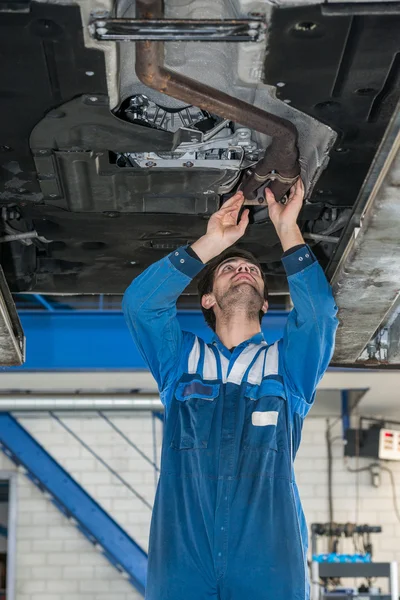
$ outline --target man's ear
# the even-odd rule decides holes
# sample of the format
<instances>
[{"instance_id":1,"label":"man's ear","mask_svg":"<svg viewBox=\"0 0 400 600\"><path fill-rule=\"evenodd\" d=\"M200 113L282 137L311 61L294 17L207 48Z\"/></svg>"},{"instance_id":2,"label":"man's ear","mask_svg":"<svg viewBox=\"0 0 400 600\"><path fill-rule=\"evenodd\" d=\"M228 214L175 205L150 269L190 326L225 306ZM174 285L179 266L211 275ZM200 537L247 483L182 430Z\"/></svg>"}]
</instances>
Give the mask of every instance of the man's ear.
<instances>
[{"instance_id":1,"label":"man's ear","mask_svg":"<svg viewBox=\"0 0 400 600\"><path fill-rule=\"evenodd\" d=\"M267 312L269 305L267 300L265 300L261 310L265 313L264 314Z\"/></svg>"},{"instance_id":2,"label":"man's ear","mask_svg":"<svg viewBox=\"0 0 400 600\"><path fill-rule=\"evenodd\" d=\"M214 294L210 293L208 294L204 294L201 299L201 304L203 308L208 309L212 308L215 304L216 302Z\"/></svg>"}]
</instances>

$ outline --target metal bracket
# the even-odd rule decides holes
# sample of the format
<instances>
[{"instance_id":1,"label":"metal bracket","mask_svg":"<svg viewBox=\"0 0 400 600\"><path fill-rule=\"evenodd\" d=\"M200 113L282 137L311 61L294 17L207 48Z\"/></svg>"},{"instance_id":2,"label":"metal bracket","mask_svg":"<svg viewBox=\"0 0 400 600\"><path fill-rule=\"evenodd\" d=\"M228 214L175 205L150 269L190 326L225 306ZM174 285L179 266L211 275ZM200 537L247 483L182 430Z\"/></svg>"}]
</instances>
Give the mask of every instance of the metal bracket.
<instances>
[{"instance_id":1,"label":"metal bracket","mask_svg":"<svg viewBox=\"0 0 400 600\"><path fill-rule=\"evenodd\" d=\"M264 176L261 176L255 173L254 178L262 184L257 191L257 197L254 199L245 199L244 205L267 206L265 195L265 189L269 186L272 181L278 180L279 182L287 184L291 187L295 184L299 176L292 177L283 177L278 173L273 171ZM288 200L286 196L279 202L282 204L286 204Z\"/></svg>"},{"instance_id":2,"label":"metal bracket","mask_svg":"<svg viewBox=\"0 0 400 600\"><path fill-rule=\"evenodd\" d=\"M23 364L25 360L25 337L12 296L8 287L2 268L0 266L0 366L18 366Z\"/></svg>"},{"instance_id":3,"label":"metal bracket","mask_svg":"<svg viewBox=\"0 0 400 600\"><path fill-rule=\"evenodd\" d=\"M91 36L100 41L126 42L133 41L191 41L224 42L259 42L264 38L266 27L265 21L257 16L250 19L224 20L218 20L206 19L202 20L186 19L151 19L109 18L97 18L91 21L89 28Z\"/></svg>"}]
</instances>

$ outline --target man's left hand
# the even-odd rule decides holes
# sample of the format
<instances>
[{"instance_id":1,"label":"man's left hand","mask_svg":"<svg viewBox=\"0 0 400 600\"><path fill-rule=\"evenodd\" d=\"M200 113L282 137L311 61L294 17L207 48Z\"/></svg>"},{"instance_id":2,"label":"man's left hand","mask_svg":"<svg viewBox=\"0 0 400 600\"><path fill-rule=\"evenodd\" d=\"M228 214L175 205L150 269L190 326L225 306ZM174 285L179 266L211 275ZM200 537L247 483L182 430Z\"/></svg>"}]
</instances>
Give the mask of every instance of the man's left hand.
<instances>
[{"instance_id":1,"label":"man's left hand","mask_svg":"<svg viewBox=\"0 0 400 600\"><path fill-rule=\"evenodd\" d=\"M277 230L284 226L285 228L296 225L297 219L303 204L304 196L304 185L301 179L299 178L290 190L288 201L285 205L276 202L273 192L267 187L265 191L267 204L268 204L269 216L274 225Z\"/></svg>"},{"instance_id":2,"label":"man's left hand","mask_svg":"<svg viewBox=\"0 0 400 600\"><path fill-rule=\"evenodd\" d=\"M268 187L265 191L269 213L269 216L281 241L283 249L285 251L296 245L305 243L297 223L297 219L303 204L304 194L304 186L300 177L290 191L288 202L284 205L277 202L273 193Z\"/></svg>"}]
</instances>

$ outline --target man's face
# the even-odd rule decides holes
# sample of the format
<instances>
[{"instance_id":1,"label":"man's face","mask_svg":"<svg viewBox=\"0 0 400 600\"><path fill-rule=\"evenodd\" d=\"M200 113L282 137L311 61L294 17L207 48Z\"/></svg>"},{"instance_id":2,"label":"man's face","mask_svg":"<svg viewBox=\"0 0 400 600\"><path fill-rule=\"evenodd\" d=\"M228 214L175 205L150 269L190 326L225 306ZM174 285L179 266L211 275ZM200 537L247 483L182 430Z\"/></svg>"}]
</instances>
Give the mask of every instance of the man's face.
<instances>
[{"instance_id":1,"label":"man's face","mask_svg":"<svg viewBox=\"0 0 400 600\"><path fill-rule=\"evenodd\" d=\"M257 317L260 310L267 311L268 304L264 297L264 282L260 270L257 266L245 259L232 257L225 260L218 266L214 274L213 290L212 293L204 295L202 299L202 304L204 308L218 307L221 311L225 313L235 308L243 307L251 318Z\"/></svg>"}]
</instances>

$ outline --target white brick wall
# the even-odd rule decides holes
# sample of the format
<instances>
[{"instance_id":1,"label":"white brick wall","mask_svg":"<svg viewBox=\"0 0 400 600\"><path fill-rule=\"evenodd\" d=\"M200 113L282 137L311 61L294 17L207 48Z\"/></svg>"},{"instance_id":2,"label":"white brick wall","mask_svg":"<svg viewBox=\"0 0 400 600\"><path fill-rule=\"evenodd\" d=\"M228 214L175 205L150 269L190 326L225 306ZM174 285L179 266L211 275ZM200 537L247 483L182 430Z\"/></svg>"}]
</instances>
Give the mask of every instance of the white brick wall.
<instances>
[{"instance_id":1,"label":"white brick wall","mask_svg":"<svg viewBox=\"0 0 400 600\"><path fill-rule=\"evenodd\" d=\"M393 495L388 474L383 471L381 477L381 485L378 489L372 486L369 472L351 473L346 468L360 468L376 461L367 459L344 458L343 443L341 439L341 422L332 429L332 438L339 437L333 444L333 491L334 521L342 523L350 522L359 524L382 525L383 533L372 535L374 554L373 559L377 562L389 562L395 560L400 564L400 523L396 517L393 505ZM326 419L313 419L311 415L305 420L302 441L296 461L295 470L305 512L308 523L328 521L327 466L327 453L325 437ZM400 463L385 460L384 465L392 469L395 479L397 496L400 504ZM339 550L347 554L355 551L351 540L345 540ZM321 543L318 552L326 552L328 548ZM381 579L378 583L386 590L385 580Z\"/></svg>"},{"instance_id":2,"label":"white brick wall","mask_svg":"<svg viewBox=\"0 0 400 600\"><path fill-rule=\"evenodd\" d=\"M132 587L61 514L21 472L18 477L17 568L17 600L137 600L141 597ZM150 511L119 482L54 420L47 416L37 417L24 416L20 421L36 438L85 488L146 551L150 519ZM362 473L357 476L346 471L340 439L334 443L334 498L335 520L342 522L381 524L385 530L382 534L374 536L375 560L387 561L396 559L400 562L400 525L395 516L388 474L383 473L381 487L376 489L371 486L368 473ZM104 420L94 415L60 415L71 428L141 494L152 504L155 490L153 469L142 457L112 430ZM325 430L326 420L309 418L305 421L302 444L296 462L296 474L308 522L328 520ZM112 416L113 422L153 460L152 425L149 413L123 414ZM398 494L400 498L400 464L388 463L395 473ZM0 469L13 470L11 462L0 452ZM156 420L158 444L161 440L162 423ZM340 434L340 423L333 431L333 437ZM348 464L355 468L355 459L351 459ZM359 460L359 467L369 462Z\"/></svg>"}]
</instances>

